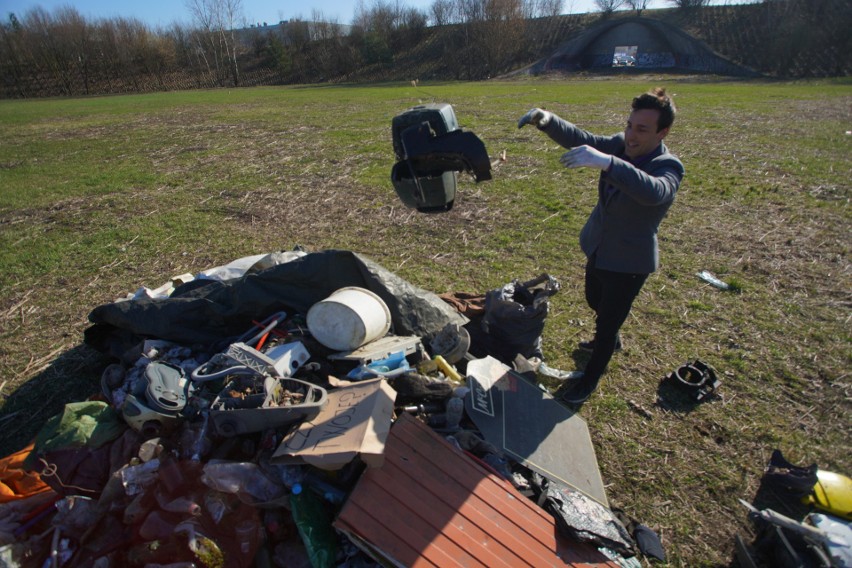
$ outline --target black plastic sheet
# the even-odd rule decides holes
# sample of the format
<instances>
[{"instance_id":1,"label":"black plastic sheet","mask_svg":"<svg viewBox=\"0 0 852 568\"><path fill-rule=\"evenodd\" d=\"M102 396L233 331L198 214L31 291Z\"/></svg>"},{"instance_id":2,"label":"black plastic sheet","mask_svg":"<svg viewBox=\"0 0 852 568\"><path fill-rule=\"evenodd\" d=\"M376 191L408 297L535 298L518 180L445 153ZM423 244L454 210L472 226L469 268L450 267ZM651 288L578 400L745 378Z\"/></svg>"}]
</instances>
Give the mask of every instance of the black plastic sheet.
<instances>
[{"instance_id":1,"label":"black plastic sheet","mask_svg":"<svg viewBox=\"0 0 852 568\"><path fill-rule=\"evenodd\" d=\"M145 338L156 338L189 345L214 345L244 333L257 320L277 311L305 314L313 304L326 298L339 288L353 286L365 288L377 294L387 305L391 314L391 332L400 335L414 335L425 337L437 333L448 323L464 325L468 320L434 294L413 285L365 257L351 251L327 250L309 254L294 260L223 282L214 280L195 280L177 288L169 298L144 298L114 302L96 307L88 316L93 325L85 331L85 343L99 351L119 357L129 348Z\"/></svg>"}]
</instances>

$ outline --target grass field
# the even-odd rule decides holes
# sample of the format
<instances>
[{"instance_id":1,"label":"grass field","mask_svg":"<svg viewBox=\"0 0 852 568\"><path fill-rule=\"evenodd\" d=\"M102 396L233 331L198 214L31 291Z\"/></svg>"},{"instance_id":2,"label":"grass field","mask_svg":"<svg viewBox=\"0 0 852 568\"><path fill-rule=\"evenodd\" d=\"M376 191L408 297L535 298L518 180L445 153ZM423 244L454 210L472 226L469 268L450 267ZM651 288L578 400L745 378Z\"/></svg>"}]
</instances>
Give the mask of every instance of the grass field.
<instances>
[{"instance_id":1,"label":"grass field","mask_svg":"<svg viewBox=\"0 0 852 568\"><path fill-rule=\"evenodd\" d=\"M680 111L667 143L686 165L686 178L660 234L662 268L648 280L623 331L626 349L614 358L598 392L580 411L588 422L610 502L659 532L673 566L722 566L731 562L734 533L750 534L750 524L737 498L753 500L770 453L778 447L790 461L852 475L850 388L852 280L850 276L850 183L852 168L852 81L750 82L688 77L641 76L628 79L579 79L443 84L264 88L53 100L0 101L0 413L1 455L23 447L62 405L95 393L105 360L81 344L89 310L144 286L157 287L173 275L210 268L243 256L303 246L312 251L337 248L360 252L413 283L434 292L483 292L548 272L563 286L552 302L542 343L548 364L568 371L583 361L575 343L590 336L594 325L582 294L583 259L577 234L596 200L597 176L590 170L563 170L557 160L563 150L532 128L516 129L517 119L532 106L545 107L589 130L605 134L622 130L631 97L660 83L673 92ZM452 212L427 216L404 208L391 187L391 117L420 102L451 102L462 127L478 134L494 158L506 151L491 180L477 184L463 175ZM693 407L658 398L660 380L682 364L697 358L715 367L722 381L718 398ZM718 290L695 276L704 269L735 286L736 292Z\"/></svg>"}]
</instances>

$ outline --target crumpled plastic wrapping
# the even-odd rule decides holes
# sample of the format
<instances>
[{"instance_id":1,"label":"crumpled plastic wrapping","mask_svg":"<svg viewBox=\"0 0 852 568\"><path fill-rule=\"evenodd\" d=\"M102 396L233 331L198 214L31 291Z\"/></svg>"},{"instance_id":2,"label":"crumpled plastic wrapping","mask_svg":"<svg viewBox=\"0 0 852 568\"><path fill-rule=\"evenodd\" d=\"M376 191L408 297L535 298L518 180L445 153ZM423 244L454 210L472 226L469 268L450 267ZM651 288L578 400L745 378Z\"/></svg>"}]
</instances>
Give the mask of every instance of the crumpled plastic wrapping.
<instances>
[{"instance_id":1,"label":"crumpled plastic wrapping","mask_svg":"<svg viewBox=\"0 0 852 568\"><path fill-rule=\"evenodd\" d=\"M620 553L632 553L633 541L628 531L611 510L599 503L577 491L550 483L546 490L546 500L545 507L556 519L558 528L568 536L583 542L591 542L614 550Z\"/></svg>"}]
</instances>

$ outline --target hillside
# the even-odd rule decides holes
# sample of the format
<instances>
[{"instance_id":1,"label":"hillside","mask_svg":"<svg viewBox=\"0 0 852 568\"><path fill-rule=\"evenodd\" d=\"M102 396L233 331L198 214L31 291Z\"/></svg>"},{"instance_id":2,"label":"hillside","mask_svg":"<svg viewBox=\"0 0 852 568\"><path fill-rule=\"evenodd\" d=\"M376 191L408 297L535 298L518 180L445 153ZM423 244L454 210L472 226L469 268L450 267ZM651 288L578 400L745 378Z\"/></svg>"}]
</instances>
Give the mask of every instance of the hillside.
<instances>
[{"instance_id":1,"label":"hillside","mask_svg":"<svg viewBox=\"0 0 852 568\"><path fill-rule=\"evenodd\" d=\"M730 62L767 77L792 78L847 76L852 72L852 58L848 57L852 43L842 23L852 21L852 8L848 3L830 1L809 3L795 2L778 2L725 6L712 6L687 11L676 9L644 10L641 17L659 20L684 32ZM364 64L355 71L335 76L312 76L313 81L354 82L424 80L483 80L524 68L548 56L571 39L605 20L600 13L543 18L525 23L524 34L526 49L516 51L514 58L492 53L500 44L505 52L513 30L505 25L492 35L493 41L483 46L464 41L464 25L423 29L421 38L408 48L395 51L392 60ZM592 67L587 71L597 73L628 72L635 70ZM615 20L636 17L635 11L619 11L610 17ZM256 60L253 71L270 71L268 64ZM280 80L288 82L286 75L280 75Z\"/></svg>"},{"instance_id":2,"label":"hillside","mask_svg":"<svg viewBox=\"0 0 852 568\"><path fill-rule=\"evenodd\" d=\"M324 24L301 22L301 33L293 27L230 35L233 46L219 41L223 35L186 29L152 32L138 22L87 22L82 16L70 23L58 13L44 22L19 21L12 16L0 29L0 99L161 91L218 87L426 80L484 80L517 72L539 63L573 40L619 21L661 22L656 38L664 45L671 36L693 45L692 51L726 62L726 68L704 70L681 64L612 69L612 47L598 51L569 72L606 74L653 70L675 72L798 78L849 76L852 71L852 41L845 28L852 19L852 4L835 0L778 0L754 4L705 7L691 10L675 9L644 10L639 21L635 11L619 11L606 18L602 13L567 15L526 20L514 18L474 21L441 26L402 26L383 32L354 28L346 36ZM609 39L617 41L618 33L613 32Z\"/></svg>"}]
</instances>

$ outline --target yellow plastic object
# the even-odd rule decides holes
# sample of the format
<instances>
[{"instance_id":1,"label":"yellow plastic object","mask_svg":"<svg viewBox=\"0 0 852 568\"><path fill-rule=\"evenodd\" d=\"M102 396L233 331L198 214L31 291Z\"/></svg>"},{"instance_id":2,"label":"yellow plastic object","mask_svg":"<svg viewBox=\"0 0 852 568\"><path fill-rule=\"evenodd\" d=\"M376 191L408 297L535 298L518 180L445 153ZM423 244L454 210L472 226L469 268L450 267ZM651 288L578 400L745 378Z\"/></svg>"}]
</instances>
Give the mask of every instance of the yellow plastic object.
<instances>
[{"instance_id":1,"label":"yellow plastic object","mask_svg":"<svg viewBox=\"0 0 852 568\"><path fill-rule=\"evenodd\" d=\"M439 368L447 377L453 381L458 382L462 382L462 378L455 368L446 361L443 356L437 354L433 359Z\"/></svg>"},{"instance_id":2,"label":"yellow plastic object","mask_svg":"<svg viewBox=\"0 0 852 568\"><path fill-rule=\"evenodd\" d=\"M852 478L841 474L825 471L817 470L817 481L812 494L805 499L817 508L846 520L852 520Z\"/></svg>"}]
</instances>

